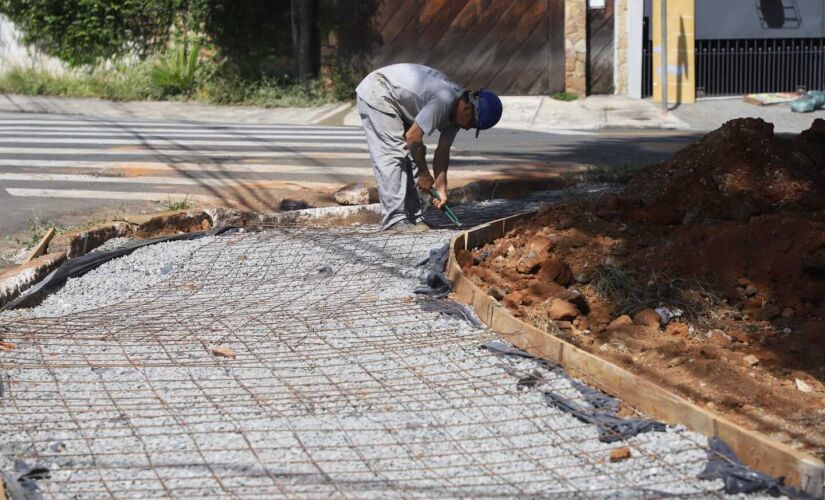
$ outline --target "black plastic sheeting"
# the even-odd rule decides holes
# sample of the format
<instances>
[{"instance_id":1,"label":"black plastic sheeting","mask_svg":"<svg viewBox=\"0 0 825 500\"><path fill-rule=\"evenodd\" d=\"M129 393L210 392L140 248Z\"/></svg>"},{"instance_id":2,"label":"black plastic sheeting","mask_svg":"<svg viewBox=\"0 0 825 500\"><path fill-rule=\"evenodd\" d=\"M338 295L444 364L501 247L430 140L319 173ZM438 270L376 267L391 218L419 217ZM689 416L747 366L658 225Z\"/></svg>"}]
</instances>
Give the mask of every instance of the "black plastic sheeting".
<instances>
[{"instance_id":1,"label":"black plastic sheeting","mask_svg":"<svg viewBox=\"0 0 825 500\"><path fill-rule=\"evenodd\" d=\"M5 472L2 474L7 496L13 500L41 500L43 497L36 481L50 478L50 469L38 464L30 465L21 460L15 459L15 473Z\"/></svg>"},{"instance_id":2,"label":"black plastic sheeting","mask_svg":"<svg viewBox=\"0 0 825 500\"><path fill-rule=\"evenodd\" d=\"M699 479L714 480L718 479L724 481L724 491L728 494L766 493L772 496L786 496L791 498L808 499L816 498L794 488L783 485L783 478L774 478L765 474L752 470L740 462L734 452L721 440L717 438L710 439L709 461L703 472L698 475Z\"/></svg>"},{"instance_id":3,"label":"black plastic sheeting","mask_svg":"<svg viewBox=\"0 0 825 500\"><path fill-rule=\"evenodd\" d=\"M625 439L646 432L663 432L667 429L664 423L646 419L628 419L615 416L620 404L618 400L568 376L560 366L548 361L534 356L503 341L495 340L481 346L499 356L511 356L534 360L540 366L566 378L592 408L587 408L557 394L545 391L544 396L551 405L574 416L581 421L597 426L600 441L609 443ZM782 495L792 498L811 500L816 498L794 488L784 485L784 478L775 478L753 470L744 465L727 445L718 438L709 439L708 462L704 470L697 477L703 480L722 480L724 484L724 493L733 495L737 494L762 493L777 497ZM539 385L543 379L539 371L526 375L509 372L520 377L517 383L518 390Z\"/></svg>"},{"instance_id":4,"label":"black plastic sheeting","mask_svg":"<svg viewBox=\"0 0 825 500\"><path fill-rule=\"evenodd\" d=\"M446 298L452 289L452 284L444 273L448 258L450 245L448 243L441 247L430 250L428 257L417 264L418 267L426 266L429 270L425 278L425 282L422 286L415 289L414 293L428 296L432 298L439 299Z\"/></svg>"},{"instance_id":5,"label":"black plastic sheeting","mask_svg":"<svg viewBox=\"0 0 825 500\"><path fill-rule=\"evenodd\" d=\"M61 266L45 277L39 282L17 298L0 308L0 312L14 308L22 304L45 289L63 284L67 279L80 276L111 260L127 255L140 248L158 243L197 239L207 236L216 236L239 228L232 226L227 226L210 230L134 241L126 244L116 249L109 251L92 252L85 255L67 260Z\"/></svg>"},{"instance_id":6,"label":"black plastic sheeting","mask_svg":"<svg viewBox=\"0 0 825 500\"><path fill-rule=\"evenodd\" d=\"M666 424L657 421L648 419L624 418L616 416L620 406L619 401L600 391L569 377L560 366L516 348L502 341L492 341L483 345L484 348L502 356L515 356L533 360L542 367L566 378L579 393L590 407L584 406L553 392L545 391L543 395L549 404L576 417L579 421L597 426L600 442L610 443L627 439L641 433L650 432L666 432ZM528 376L529 380L520 379L516 387L537 385L539 374L534 373Z\"/></svg>"}]
</instances>

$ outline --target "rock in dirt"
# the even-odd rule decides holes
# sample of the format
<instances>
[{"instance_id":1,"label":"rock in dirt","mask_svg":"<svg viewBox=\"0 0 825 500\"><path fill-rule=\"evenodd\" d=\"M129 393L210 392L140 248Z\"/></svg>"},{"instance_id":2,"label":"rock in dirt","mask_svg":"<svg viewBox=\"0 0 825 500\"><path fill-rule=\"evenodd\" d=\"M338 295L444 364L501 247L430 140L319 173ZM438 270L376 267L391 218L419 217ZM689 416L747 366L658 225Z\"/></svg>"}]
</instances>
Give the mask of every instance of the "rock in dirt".
<instances>
[{"instance_id":1,"label":"rock in dirt","mask_svg":"<svg viewBox=\"0 0 825 500\"><path fill-rule=\"evenodd\" d=\"M743 358L746 363L750 366L753 366L759 363L760 360L755 355L749 354L751 355L748 355Z\"/></svg>"},{"instance_id":2,"label":"rock in dirt","mask_svg":"<svg viewBox=\"0 0 825 500\"><path fill-rule=\"evenodd\" d=\"M687 324L679 322L672 322L667 325L665 332L667 334L677 336L687 336L689 333L689 328Z\"/></svg>"},{"instance_id":3,"label":"rock in dirt","mask_svg":"<svg viewBox=\"0 0 825 500\"><path fill-rule=\"evenodd\" d=\"M555 321L571 321L581 314L578 308L573 304L565 300L559 299L551 299L545 309L550 318Z\"/></svg>"},{"instance_id":4,"label":"rock in dirt","mask_svg":"<svg viewBox=\"0 0 825 500\"><path fill-rule=\"evenodd\" d=\"M708 332L708 339L709 343L723 347L727 347L731 345L733 341L731 336L728 335L723 331L719 329L713 329Z\"/></svg>"},{"instance_id":5,"label":"rock in dirt","mask_svg":"<svg viewBox=\"0 0 825 500\"><path fill-rule=\"evenodd\" d=\"M631 317L627 315L621 315L610 322L608 326L608 330L616 329L628 326L633 324L633 321Z\"/></svg>"},{"instance_id":6,"label":"rock in dirt","mask_svg":"<svg viewBox=\"0 0 825 500\"><path fill-rule=\"evenodd\" d=\"M655 310L648 308L639 311L634 314L632 319L634 324L650 328L659 329L662 318Z\"/></svg>"},{"instance_id":7,"label":"rock in dirt","mask_svg":"<svg viewBox=\"0 0 825 500\"><path fill-rule=\"evenodd\" d=\"M502 300L507 293L506 290L498 286L491 286L488 290L488 294L492 297L497 300Z\"/></svg>"},{"instance_id":8,"label":"rock in dirt","mask_svg":"<svg viewBox=\"0 0 825 500\"><path fill-rule=\"evenodd\" d=\"M538 270L540 265L544 262L547 256L547 252L552 248L551 240L545 236L537 235L530 240L523 255L516 266L517 270L522 273L534 273Z\"/></svg>"},{"instance_id":9,"label":"rock in dirt","mask_svg":"<svg viewBox=\"0 0 825 500\"><path fill-rule=\"evenodd\" d=\"M796 378L794 382L797 389L801 392L806 393L810 393L814 392L814 390L812 386L803 380L798 378Z\"/></svg>"},{"instance_id":10,"label":"rock in dirt","mask_svg":"<svg viewBox=\"0 0 825 500\"><path fill-rule=\"evenodd\" d=\"M616 462L625 460L631 457L631 451L629 447L625 446L623 447L617 448L611 451L609 455L609 460L612 462Z\"/></svg>"},{"instance_id":11,"label":"rock in dirt","mask_svg":"<svg viewBox=\"0 0 825 500\"><path fill-rule=\"evenodd\" d=\"M572 283L573 277L571 269L564 261L553 258L547 258L541 265L537 278L543 281L553 282L566 287Z\"/></svg>"},{"instance_id":12,"label":"rock in dirt","mask_svg":"<svg viewBox=\"0 0 825 500\"><path fill-rule=\"evenodd\" d=\"M516 308L524 302L524 298L522 293L518 291L513 291L503 297L502 302L506 307L511 308Z\"/></svg>"},{"instance_id":13,"label":"rock in dirt","mask_svg":"<svg viewBox=\"0 0 825 500\"><path fill-rule=\"evenodd\" d=\"M370 195L370 191L368 187L361 183L350 183L340 189L333 194L333 198L335 202L341 205L365 205L369 203Z\"/></svg>"},{"instance_id":14,"label":"rock in dirt","mask_svg":"<svg viewBox=\"0 0 825 500\"><path fill-rule=\"evenodd\" d=\"M232 348L225 346L218 346L211 349L212 354L219 357L223 357L232 359L236 359L236 352Z\"/></svg>"}]
</instances>

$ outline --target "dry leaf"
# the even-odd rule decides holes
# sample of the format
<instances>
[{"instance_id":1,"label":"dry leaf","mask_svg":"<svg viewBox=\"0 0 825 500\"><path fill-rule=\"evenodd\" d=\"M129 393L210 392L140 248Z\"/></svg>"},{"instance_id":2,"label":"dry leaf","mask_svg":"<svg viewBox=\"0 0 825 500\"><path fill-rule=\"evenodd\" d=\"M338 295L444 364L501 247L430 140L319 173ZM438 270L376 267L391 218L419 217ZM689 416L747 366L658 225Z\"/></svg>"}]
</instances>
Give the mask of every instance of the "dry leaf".
<instances>
[{"instance_id":1,"label":"dry leaf","mask_svg":"<svg viewBox=\"0 0 825 500\"><path fill-rule=\"evenodd\" d=\"M4 349L5 350L11 350L16 349L16 344L9 342L8 342L2 341L4 342L0 342L0 348Z\"/></svg>"},{"instance_id":2,"label":"dry leaf","mask_svg":"<svg viewBox=\"0 0 825 500\"><path fill-rule=\"evenodd\" d=\"M368 295L367 294L366 299L368 302L374 302L379 300L378 296L374 295Z\"/></svg>"},{"instance_id":3,"label":"dry leaf","mask_svg":"<svg viewBox=\"0 0 825 500\"><path fill-rule=\"evenodd\" d=\"M236 352L232 348L224 346L220 346L216 347L212 347L211 351L213 355L218 356L234 359L236 358Z\"/></svg>"}]
</instances>

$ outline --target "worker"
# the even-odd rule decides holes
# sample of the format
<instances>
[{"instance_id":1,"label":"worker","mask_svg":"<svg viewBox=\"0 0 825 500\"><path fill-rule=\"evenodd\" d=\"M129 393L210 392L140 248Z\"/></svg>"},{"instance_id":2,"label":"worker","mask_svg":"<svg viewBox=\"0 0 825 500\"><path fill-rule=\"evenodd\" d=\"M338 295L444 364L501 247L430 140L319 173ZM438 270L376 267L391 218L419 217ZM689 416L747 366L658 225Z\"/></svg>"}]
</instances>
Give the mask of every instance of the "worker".
<instances>
[{"instance_id":1,"label":"worker","mask_svg":"<svg viewBox=\"0 0 825 500\"><path fill-rule=\"evenodd\" d=\"M422 231L428 229L423 220L420 198L416 188L428 194L433 185L439 197L433 199L433 205L441 210L447 203L447 174L451 147L459 128L466 130L475 128L477 138L479 131L493 127L501 118L502 104L496 93L483 89L473 92L464 89L438 70L420 64L395 64L374 71L362 80L356 89L358 110L365 132L381 204L383 229ZM433 157L433 173L428 169L423 136L430 135L437 130L439 134L438 144Z\"/></svg>"}]
</instances>

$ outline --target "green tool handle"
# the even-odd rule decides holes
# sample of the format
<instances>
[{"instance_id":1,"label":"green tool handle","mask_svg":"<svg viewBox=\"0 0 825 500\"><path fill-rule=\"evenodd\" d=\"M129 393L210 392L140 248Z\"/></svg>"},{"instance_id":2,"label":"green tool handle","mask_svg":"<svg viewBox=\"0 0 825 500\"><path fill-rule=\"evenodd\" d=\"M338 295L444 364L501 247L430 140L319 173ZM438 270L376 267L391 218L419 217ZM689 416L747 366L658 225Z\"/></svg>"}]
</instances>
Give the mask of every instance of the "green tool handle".
<instances>
[{"instance_id":1,"label":"green tool handle","mask_svg":"<svg viewBox=\"0 0 825 500\"><path fill-rule=\"evenodd\" d=\"M449 220L454 223L457 227L461 227L461 223L454 212L449 205L444 205L443 209ZM434 187L431 186L430 193L435 199L439 200L441 199L437 191Z\"/></svg>"}]
</instances>

